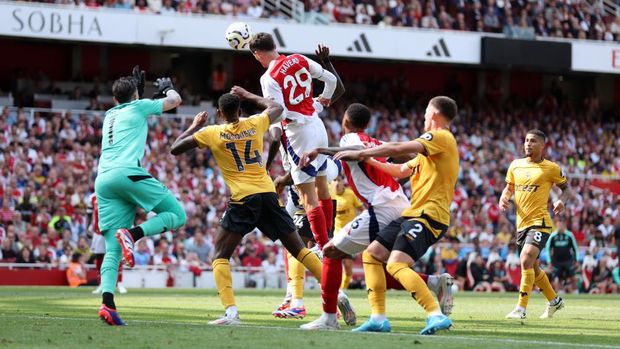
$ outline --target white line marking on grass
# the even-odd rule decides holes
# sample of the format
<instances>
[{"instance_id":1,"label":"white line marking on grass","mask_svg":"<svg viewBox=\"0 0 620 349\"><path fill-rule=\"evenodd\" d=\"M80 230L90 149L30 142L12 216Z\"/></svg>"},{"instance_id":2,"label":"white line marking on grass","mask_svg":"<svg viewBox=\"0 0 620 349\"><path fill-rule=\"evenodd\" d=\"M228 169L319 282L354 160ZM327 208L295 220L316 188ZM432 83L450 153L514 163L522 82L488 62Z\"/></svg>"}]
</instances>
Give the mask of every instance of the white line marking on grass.
<instances>
[{"instance_id":1,"label":"white line marking on grass","mask_svg":"<svg viewBox=\"0 0 620 349\"><path fill-rule=\"evenodd\" d=\"M388 336L394 336L417 337L432 340L465 340L503 343L520 344L555 345L570 347L586 347L606 349L618 349L618 346L610 345L563 342L532 340L525 340L505 338L485 338L462 336L424 336L416 334L406 333L380 333L366 332L365 334ZM207 325L207 323L183 322L156 320L129 320L128 324L134 323L153 324L188 326L215 327L226 327L222 326ZM26 315L22 316L12 315L4 315L3 318L25 319L38 320L59 320L82 321L91 321L91 319L84 318L70 317L38 316L32 316ZM230 326L230 328L265 329L274 330L284 330L288 331L293 330L301 332L310 332L307 330L302 330L298 328L257 325L242 325ZM346 331L332 331L332 333L353 333ZM309 331L313 333L318 331Z\"/></svg>"}]
</instances>

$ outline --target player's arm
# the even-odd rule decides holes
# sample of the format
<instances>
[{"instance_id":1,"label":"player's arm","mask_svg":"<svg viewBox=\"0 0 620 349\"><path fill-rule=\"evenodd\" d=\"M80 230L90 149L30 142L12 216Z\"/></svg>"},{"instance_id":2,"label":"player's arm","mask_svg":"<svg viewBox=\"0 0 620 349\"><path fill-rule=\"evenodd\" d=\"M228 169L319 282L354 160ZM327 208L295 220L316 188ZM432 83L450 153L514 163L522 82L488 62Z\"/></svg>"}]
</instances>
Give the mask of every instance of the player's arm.
<instances>
[{"instance_id":1,"label":"player's arm","mask_svg":"<svg viewBox=\"0 0 620 349\"><path fill-rule=\"evenodd\" d=\"M514 192L514 184L512 183L507 183L505 187L502 192L502 194L500 198L499 205L501 211L507 211L509 207L509 202Z\"/></svg>"},{"instance_id":2,"label":"player's arm","mask_svg":"<svg viewBox=\"0 0 620 349\"><path fill-rule=\"evenodd\" d=\"M331 99L331 104L337 101L345 92L345 88L343 83L336 70L330 61L329 56L329 47L319 43L317 50L315 52L319 60L319 62L323 67L326 70L332 73L337 79L336 86L334 93Z\"/></svg>"},{"instance_id":3,"label":"player's arm","mask_svg":"<svg viewBox=\"0 0 620 349\"><path fill-rule=\"evenodd\" d=\"M294 184L291 173L289 172L284 175L279 176L274 180L274 184L276 188L276 192L278 195L282 193L284 187L289 186Z\"/></svg>"},{"instance_id":4,"label":"player's arm","mask_svg":"<svg viewBox=\"0 0 620 349\"><path fill-rule=\"evenodd\" d=\"M372 158L366 159L366 163L367 163L376 168L377 168L391 176L399 179L404 178L411 176L413 170L408 163L400 164L394 164L385 162L381 162L376 160Z\"/></svg>"},{"instance_id":5,"label":"player's arm","mask_svg":"<svg viewBox=\"0 0 620 349\"><path fill-rule=\"evenodd\" d=\"M231 90L231 93L240 97L241 99L249 101L266 110L262 112L267 114L269 118L271 124L280 121L284 108L278 103L274 101L254 94L238 86L234 86Z\"/></svg>"},{"instance_id":6,"label":"player's arm","mask_svg":"<svg viewBox=\"0 0 620 349\"><path fill-rule=\"evenodd\" d=\"M181 154L187 151L198 147L198 143L193 135L199 130L207 123L208 117L208 113L205 111L197 114L189 128L182 133L174 142L171 148L171 154L176 156Z\"/></svg>"},{"instance_id":7,"label":"player's arm","mask_svg":"<svg viewBox=\"0 0 620 349\"><path fill-rule=\"evenodd\" d=\"M405 142L390 142L384 143L376 147L355 151L345 151L337 153L334 158L339 160L358 161L365 158L374 157L385 157L396 156L406 154L420 153L421 154L426 155L427 151L424 145L420 142L416 140Z\"/></svg>"},{"instance_id":8,"label":"player's arm","mask_svg":"<svg viewBox=\"0 0 620 349\"><path fill-rule=\"evenodd\" d=\"M272 140L271 140L269 148L268 155L266 163L266 170L269 171L273 161L279 150L280 143L280 139L282 134L282 130L280 127L272 126L269 130L269 134Z\"/></svg>"},{"instance_id":9,"label":"player's arm","mask_svg":"<svg viewBox=\"0 0 620 349\"><path fill-rule=\"evenodd\" d=\"M309 152L302 154L300 161L300 166L304 167L316 159L319 154L325 154L323 155L333 156L338 153L344 151L355 150L359 150L364 149L364 145L350 145L352 146L338 147L316 148Z\"/></svg>"},{"instance_id":10,"label":"player's arm","mask_svg":"<svg viewBox=\"0 0 620 349\"><path fill-rule=\"evenodd\" d=\"M163 105L162 110L164 112L173 109L177 107L182 103L182 99L180 95L174 89L171 79L166 77L156 79L155 85L158 90L154 97L156 99L163 97L162 101Z\"/></svg>"},{"instance_id":11,"label":"player's arm","mask_svg":"<svg viewBox=\"0 0 620 349\"><path fill-rule=\"evenodd\" d=\"M318 63L306 57L303 57L308 61L310 75L312 78L317 79L324 82L325 85L323 91L318 99L320 103L324 106L328 106L332 103L332 99L336 88L337 83L337 79L335 75L329 71L325 69Z\"/></svg>"},{"instance_id":12,"label":"player's arm","mask_svg":"<svg viewBox=\"0 0 620 349\"><path fill-rule=\"evenodd\" d=\"M577 261L579 256L578 253L579 249L575 238L572 232L569 231L568 234L570 238L571 242L571 247L573 250L575 258L575 261Z\"/></svg>"},{"instance_id":13,"label":"player's arm","mask_svg":"<svg viewBox=\"0 0 620 349\"><path fill-rule=\"evenodd\" d=\"M565 207L565 203L572 197L572 192L569 186L568 187L568 182L566 182L556 186L558 186L558 187L562 192L559 199L554 202L553 207L554 214L560 214L564 211Z\"/></svg>"}]
</instances>

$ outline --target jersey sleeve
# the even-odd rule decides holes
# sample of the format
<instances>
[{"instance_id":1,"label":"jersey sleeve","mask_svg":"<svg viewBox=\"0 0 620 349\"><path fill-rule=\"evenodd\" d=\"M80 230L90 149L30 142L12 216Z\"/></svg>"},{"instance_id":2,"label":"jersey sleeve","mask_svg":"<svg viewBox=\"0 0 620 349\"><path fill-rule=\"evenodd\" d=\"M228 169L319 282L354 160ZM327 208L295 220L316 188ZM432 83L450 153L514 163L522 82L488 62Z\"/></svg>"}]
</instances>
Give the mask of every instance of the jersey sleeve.
<instances>
[{"instance_id":1,"label":"jersey sleeve","mask_svg":"<svg viewBox=\"0 0 620 349\"><path fill-rule=\"evenodd\" d=\"M418 158L416 155L416 157L412 159L407 162L406 163L407 167L411 168L409 169L414 169L418 164Z\"/></svg>"},{"instance_id":2,"label":"jersey sleeve","mask_svg":"<svg viewBox=\"0 0 620 349\"><path fill-rule=\"evenodd\" d=\"M354 133L348 133L343 136L340 141L340 147L357 146L364 146L364 145L360 138L358 134Z\"/></svg>"},{"instance_id":3,"label":"jersey sleeve","mask_svg":"<svg viewBox=\"0 0 620 349\"><path fill-rule=\"evenodd\" d=\"M154 100L150 99L142 99L138 100L136 104L138 111L146 116L155 115L161 115L163 111L163 99L158 99Z\"/></svg>"},{"instance_id":4,"label":"jersey sleeve","mask_svg":"<svg viewBox=\"0 0 620 349\"><path fill-rule=\"evenodd\" d=\"M270 99L276 102L285 108L283 93L281 88L275 80L266 74L260 78L262 93L264 98Z\"/></svg>"},{"instance_id":5,"label":"jersey sleeve","mask_svg":"<svg viewBox=\"0 0 620 349\"><path fill-rule=\"evenodd\" d=\"M566 183L567 179L564 174L559 165L553 163L551 170L549 174L551 182L557 185L562 185Z\"/></svg>"},{"instance_id":6,"label":"jersey sleeve","mask_svg":"<svg viewBox=\"0 0 620 349\"><path fill-rule=\"evenodd\" d=\"M446 150L447 144L447 137L444 132L430 131L423 134L415 140L422 144L425 148L427 153L426 155L429 156L436 155Z\"/></svg>"},{"instance_id":7,"label":"jersey sleeve","mask_svg":"<svg viewBox=\"0 0 620 349\"><path fill-rule=\"evenodd\" d=\"M205 127L193 134L193 137L196 141L198 143L198 147L201 148L209 147L214 136L213 134L214 132L214 127L210 126L206 126L208 127Z\"/></svg>"},{"instance_id":8,"label":"jersey sleeve","mask_svg":"<svg viewBox=\"0 0 620 349\"><path fill-rule=\"evenodd\" d=\"M513 167L513 163L511 163L507 171L505 182L511 184L515 185L514 172Z\"/></svg>"},{"instance_id":9,"label":"jersey sleeve","mask_svg":"<svg viewBox=\"0 0 620 349\"><path fill-rule=\"evenodd\" d=\"M256 115L252 116L252 120L253 118L257 129L257 132L262 136L269 129L270 125L270 120L268 114L263 112L263 113Z\"/></svg>"},{"instance_id":10,"label":"jersey sleeve","mask_svg":"<svg viewBox=\"0 0 620 349\"><path fill-rule=\"evenodd\" d=\"M325 98L330 98L332 97L336 87L337 80L336 76L329 71L324 69L319 63L302 55L299 55L304 58L307 62L309 67L309 71L312 78L320 80L324 82L325 86L324 90L322 94Z\"/></svg>"}]
</instances>

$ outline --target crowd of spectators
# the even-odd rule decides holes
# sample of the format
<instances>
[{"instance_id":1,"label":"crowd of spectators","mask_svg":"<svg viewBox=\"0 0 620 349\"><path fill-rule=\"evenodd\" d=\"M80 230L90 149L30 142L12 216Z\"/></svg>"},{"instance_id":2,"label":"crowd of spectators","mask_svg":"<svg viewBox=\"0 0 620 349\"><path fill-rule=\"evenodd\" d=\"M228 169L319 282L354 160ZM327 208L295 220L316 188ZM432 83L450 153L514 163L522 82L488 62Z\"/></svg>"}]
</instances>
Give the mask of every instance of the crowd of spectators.
<instances>
[{"instance_id":1,"label":"crowd of spectators","mask_svg":"<svg viewBox=\"0 0 620 349\"><path fill-rule=\"evenodd\" d=\"M459 115L453 126L459 147L461 166L452 207L452 224L446 238L416 266L429 273L450 272L455 274L462 288L482 290L514 289L513 273L519 264L513 240L515 216L514 207L507 215L499 212L498 201L504 185L504 177L511 160L522 156L522 142L527 129L540 128L549 134L546 157L561 164L575 194L564 215L555 218L571 231L581 249L575 263L579 266L578 275L585 275L580 284L581 291L614 290L613 275L618 275L618 261L615 246L620 243L620 195L592 186L592 175L620 177L620 116L603 112L594 96L575 104L560 91L551 89L532 104L509 99L500 105L492 103L476 104L459 99ZM0 260L22 263L44 263L66 267L76 252L88 256L92 231L90 213L90 197L93 193L101 138L102 114L31 113L21 109L0 108ZM151 118L146 155L142 165L178 196L188 216L187 224L174 233L168 233L154 239L143 239L137 244L136 261L138 265L172 265L192 270L208 267L213 256L213 237L227 200L227 189L220 171L208 151L194 151L176 158L169 154L170 144L189 124L178 117ZM322 113L331 144L337 144L342 131L340 124L344 109L350 101L365 101L373 111L368 133L382 140L397 141L414 139L423 127L423 116L428 96L407 96L407 84L399 81L358 81L347 84L347 93L343 99ZM280 267L283 259L281 249L256 231L246 238L234 255L232 264L236 266L262 267L273 271ZM146 218L145 212L138 212L136 225ZM282 168L276 163L271 175L277 175Z\"/></svg>"},{"instance_id":2,"label":"crowd of spectators","mask_svg":"<svg viewBox=\"0 0 620 349\"><path fill-rule=\"evenodd\" d=\"M537 36L615 41L620 39L620 18L614 13L606 13L602 1L574 0L570 1L550 0L518 0L512 1L496 0L343 0L305 0L306 18L310 21L322 23L344 23L401 27L415 27L419 28L502 33L509 37L532 39ZM242 20L246 18L268 18L272 20L288 20L286 16L278 10L270 11L258 0L62 0L38 1L70 5L82 8L110 8L163 15L206 14L222 15Z\"/></svg>"}]
</instances>

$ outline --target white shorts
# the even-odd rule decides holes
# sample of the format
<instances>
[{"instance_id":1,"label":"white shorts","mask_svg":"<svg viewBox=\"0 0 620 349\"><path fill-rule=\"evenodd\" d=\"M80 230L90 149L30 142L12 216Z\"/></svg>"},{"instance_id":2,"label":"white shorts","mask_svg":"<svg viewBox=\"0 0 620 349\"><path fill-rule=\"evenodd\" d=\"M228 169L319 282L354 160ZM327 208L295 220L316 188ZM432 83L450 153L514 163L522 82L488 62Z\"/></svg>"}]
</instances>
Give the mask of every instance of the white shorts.
<instances>
[{"instance_id":1,"label":"white shorts","mask_svg":"<svg viewBox=\"0 0 620 349\"><path fill-rule=\"evenodd\" d=\"M105 254L106 250L105 245L105 241L104 237L100 234L98 234L94 233L93 236L91 244L91 252L94 254Z\"/></svg>"},{"instance_id":2,"label":"white shorts","mask_svg":"<svg viewBox=\"0 0 620 349\"><path fill-rule=\"evenodd\" d=\"M287 158L290 166L292 178L295 185L306 183L313 183L316 176L325 176L327 167L327 156L321 154L312 162L307 166L301 169L299 166L300 157L305 153L320 147L328 147L328 139L327 132L323 123L318 116L313 116L304 123L300 124L296 122L292 122L284 126L283 146L288 156Z\"/></svg>"},{"instance_id":3,"label":"white shorts","mask_svg":"<svg viewBox=\"0 0 620 349\"><path fill-rule=\"evenodd\" d=\"M399 218L403 210L409 206L409 202L403 194L391 193L382 196L381 205L370 206L334 235L332 242L337 249L343 252L351 255L355 255L365 250L372 241L374 241L378 233L382 229L394 220Z\"/></svg>"}]
</instances>

